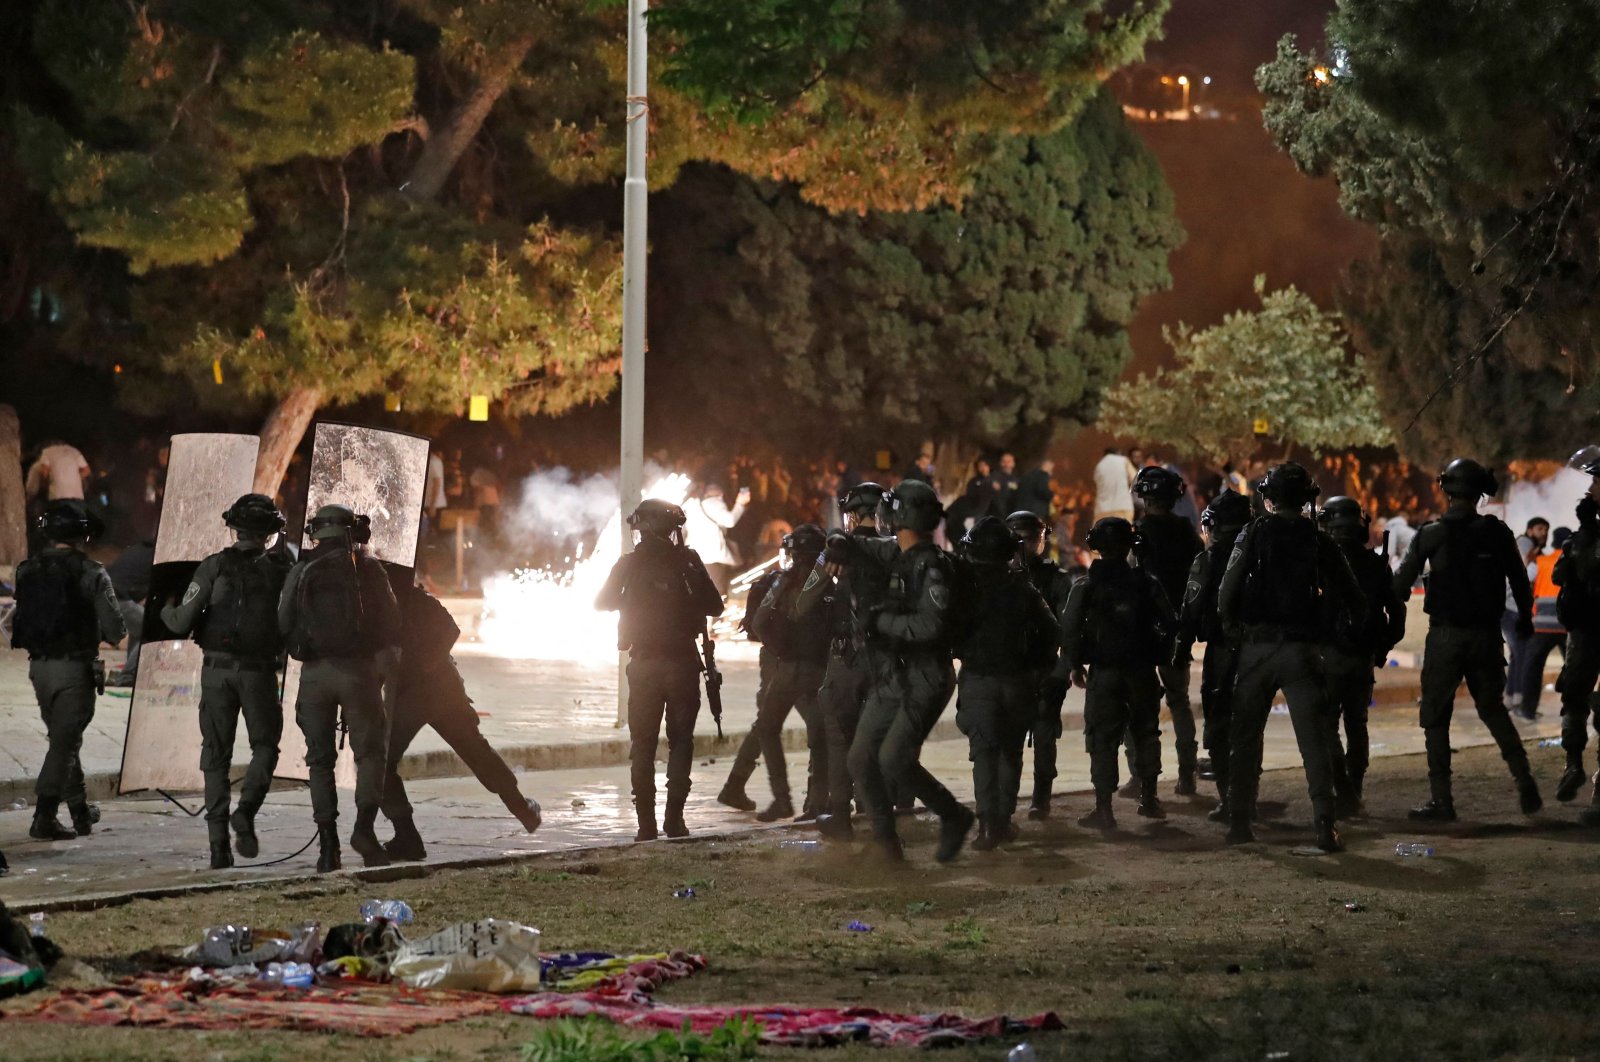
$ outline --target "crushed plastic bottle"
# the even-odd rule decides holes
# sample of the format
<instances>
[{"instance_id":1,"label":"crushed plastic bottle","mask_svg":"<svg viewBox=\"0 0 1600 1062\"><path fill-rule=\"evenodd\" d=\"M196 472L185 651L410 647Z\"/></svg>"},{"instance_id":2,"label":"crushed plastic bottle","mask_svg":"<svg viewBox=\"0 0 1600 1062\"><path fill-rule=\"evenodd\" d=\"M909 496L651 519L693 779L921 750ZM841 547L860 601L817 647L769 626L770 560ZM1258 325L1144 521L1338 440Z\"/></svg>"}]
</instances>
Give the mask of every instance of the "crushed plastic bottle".
<instances>
[{"instance_id":1,"label":"crushed plastic bottle","mask_svg":"<svg viewBox=\"0 0 1600 1062\"><path fill-rule=\"evenodd\" d=\"M249 926L224 925L209 927L205 930L199 956L210 966L227 966L236 965L239 959L253 951L253 935Z\"/></svg>"},{"instance_id":2,"label":"crushed plastic bottle","mask_svg":"<svg viewBox=\"0 0 1600 1062\"><path fill-rule=\"evenodd\" d=\"M873 926L862 921L858 920L853 920L845 927L849 932L869 933L873 931Z\"/></svg>"},{"instance_id":3,"label":"crushed plastic bottle","mask_svg":"<svg viewBox=\"0 0 1600 1062\"><path fill-rule=\"evenodd\" d=\"M43 912L33 912L28 916L30 936L34 938L42 938L46 936L46 932L45 927L46 917Z\"/></svg>"},{"instance_id":4,"label":"crushed plastic bottle","mask_svg":"<svg viewBox=\"0 0 1600 1062\"><path fill-rule=\"evenodd\" d=\"M260 971L259 980L267 984L293 988L310 987L314 981L315 972L309 964L294 962L288 963L270 962Z\"/></svg>"},{"instance_id":5,"label":"crushed plastic bottle","mask_svg":"<svg viewBox=\"0 0 1600 1062\"><path fill-rule=\"evenodd\" d=\"M25 810L28 806L26 799L17 799L9 805L9 810Z\"/></svg>"},{"instance_id":6,"label":"crushed plastic bottle","mask_svg":"<svg viewBox=\"0 0 1600 1062\"><path fill-rule=\"evenodd\" d=\"M1433 847L1425 842L1398 842L1395 847L1395 855L1403 857L1409 856L1422 857L1431 857L1434 853Z\"/></svg>"},{"instance_id":7,"label":"crushed plastic bottle","mask_svg":"<svg viewBox=\"0 0 1600 1062\"><path fill-rule=\"evenodd\" d=\"M1562 748L1562 739L1558 737L1541 739L1536 746L1542 748Z\"/></svg>"},{"instance_id":8,"label":"crushed plastic bottle","mask_svg":"<svg viewBox=\"0 0 1600 1062\"><path fill-rule=\"evenodd\" d=\"M364 921L370 923L382 919L396 925L407 925L412 923L414 916L412 909L404 901L394 900L378 900L372 899L361 903L360 913Z\"/></svg>"},{"instance_id":9,"label":"crushed plastic bottle","mask_svg":"<svg viewBox=\"0 0 1600 1062\"><path fill-rule=\"evenodd\" d=\"M1009 1051L1007 1057L1007 1062L1036 1062L1036 1051L1029 1042L1022 1042L1012 1047Z\"/></svg>"},{"instance_id":10,"label":"crushed plastic bottle","mask_svg":"<svg viewBox=\"0 0 1600 1062\"><path fill-rule=\"evenodd\" d=\"M696 890L692 887L685 887L674 891L674 897L680 899L696 899Z\"/></svg>"},{"instance_id":11,"label":"crushed plastic bottle","mask_svg":"<svg viewBox=\"0 0 1600 1062\"><path fill-rule=\"evenodd\" d=\"M793 839L779 841L779 847L810 852L820 851L823 847L823 842L816 840L802 840Z\"/></svg>"}]
</instances>

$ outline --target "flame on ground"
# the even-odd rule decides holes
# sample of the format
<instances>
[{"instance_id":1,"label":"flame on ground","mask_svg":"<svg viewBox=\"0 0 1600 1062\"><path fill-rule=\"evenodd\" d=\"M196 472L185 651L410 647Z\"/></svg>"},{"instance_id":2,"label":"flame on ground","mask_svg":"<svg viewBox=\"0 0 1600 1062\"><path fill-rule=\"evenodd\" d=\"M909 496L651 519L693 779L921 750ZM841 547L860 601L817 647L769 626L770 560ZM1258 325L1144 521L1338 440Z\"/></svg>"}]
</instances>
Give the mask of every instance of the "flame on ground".
<instances>
[{"instance_id":1,"label":"flame on ground","mask_svg":"<svg viewBox=\"0 0 1600 1062\"><path fill-rule=\"evenodd\" d=\"M595 611L594 601L621 552L622 515L619 507L602 530L590 555L578 557L570 570L521 569L486 579L479 637L485 648L496 655L517 659L554 660L596 664L615 663L617 656L617 613ZM643 496L683 504L691 481L683 474L671 474L647 486Z\"/></svg>"}]
</instances>

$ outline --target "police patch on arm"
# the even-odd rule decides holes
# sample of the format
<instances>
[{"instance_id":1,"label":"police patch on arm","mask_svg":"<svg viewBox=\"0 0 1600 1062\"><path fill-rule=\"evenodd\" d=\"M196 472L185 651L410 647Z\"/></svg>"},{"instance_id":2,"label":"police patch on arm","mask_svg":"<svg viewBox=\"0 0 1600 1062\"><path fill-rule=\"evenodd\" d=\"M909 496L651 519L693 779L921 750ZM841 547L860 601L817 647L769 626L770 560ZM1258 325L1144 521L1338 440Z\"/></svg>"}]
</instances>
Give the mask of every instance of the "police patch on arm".
<instances>
[{"instance_id":1,"label":"police patch on arm","mask_svg":"<svg viewBox=\"0 0 1600 1062\"><path fill-rule=\"evenodd\" d=\"M197 597L200 592L200 585L196 582L191 582L188 586L181 602L182 605L188 605Z\"/></svg>"}]
</instances>

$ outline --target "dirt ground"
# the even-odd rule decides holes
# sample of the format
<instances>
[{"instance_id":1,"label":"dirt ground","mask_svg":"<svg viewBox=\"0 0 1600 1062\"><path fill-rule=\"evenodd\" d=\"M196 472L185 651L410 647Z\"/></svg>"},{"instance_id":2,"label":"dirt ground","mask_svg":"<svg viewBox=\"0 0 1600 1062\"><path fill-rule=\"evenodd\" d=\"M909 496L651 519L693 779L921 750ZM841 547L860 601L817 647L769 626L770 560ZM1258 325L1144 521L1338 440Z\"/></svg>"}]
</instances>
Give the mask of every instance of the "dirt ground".
<instances>
[{"instance_id":1,"label":"dirt ground","mask_svg":"<svg viewBox=\"0 0 1600 1062\"><path fill-rule=\"evenodd\" d=\"M1403 812L1426 795L1420 757L1393 757L1373 763L1366 818L1345 828L1349 851L1331 858L1297 855L1311 835L1301 772L1280 770L1264 777L1262 843L1225 849L1206 802L1169 799L1170 820L1149 824L1119 800L1122 831L1106 839L1072 825L1088 798L1070 797L1047 824L1025 824L1023 840L996 853L967 853L947 868L931 862L934 823L923 819L905 828L912 863L891 872L847 851L784 848L776 836L679 843L537 857L509 866L445 872L380 887L415 907L419 930L490 914L540 926L549 949L692 950L709 956L707 972L663 989L659 998L677 1002L847 1003L910 1011L1059 1012L1068 1031L1031 1038L1040 1058L1251 1058L1579 1057L1600 1051L1600 1023L1591 1015L1600 972L1596 871L1600 869L1600 832L1576 827L1576 804L1521 818L1505 768L1491 750L1473 749L1457 757L1458 824L1418 831ZM0 1055L8 1059L515 1059L532 1020L494 1016L382 1040L292 1033L211 1033L68 1028L0 1020ZM49 916L50 933L72 956L114 976L140 948L181 946L217 922L351 921L370 888L346 881L239 890ZM1560 750L1529 747L1548 799L1560 766ZM1397 858L1393 845L1416 838L1435 844L1433 858ZM990 1043L939 1056L997 1060L1008 1045ZM845 931L853 918L875 926L871 934ZM673 890L691 883L699 898L676 900ZM883 1055L855 1046L845 1056Z\"/></svg>"}]
</instances>

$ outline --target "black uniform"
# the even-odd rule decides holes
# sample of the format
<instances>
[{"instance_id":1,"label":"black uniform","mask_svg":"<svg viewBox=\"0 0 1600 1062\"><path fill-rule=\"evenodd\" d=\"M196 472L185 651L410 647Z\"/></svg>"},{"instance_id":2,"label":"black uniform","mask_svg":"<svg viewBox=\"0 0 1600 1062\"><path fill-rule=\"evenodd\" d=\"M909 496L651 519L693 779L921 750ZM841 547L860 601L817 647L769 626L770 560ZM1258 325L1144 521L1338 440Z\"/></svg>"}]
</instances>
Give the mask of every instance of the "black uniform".
<instances>
[{"instance_id":1,"label":"black uniform","mask_svg":"<svg viewBox=\"0 0 1600 1062\"><path fill-rule=\"evenodd\" d=\"M820 566L807 578L791 609L797 620L819 610L827 617L830 633L829 652L817 701L827 743L828 787L825 811L840 821L849 821L854 790L848 756L872 679L865 652L869 636L867 624L884 602L888 587L888 569L865 553L857 553L841 576L831 580ZM850 534L865 540L881 540L874 527L857 527Z\"/></svg>"},{"instance_id":2,"label":"black uniform","mask_svg":"<svg viewBox=\"0 0 1600 1062\"><path fill-rule=\"evenodd\" d=\"M1218 609L1219 590L1234 543L1234 535L1217 540L1195 558L1190 569L1180 614L1177 651L1173 661L1187 668L1192 646L1197 640L1206 643L1202 663L1201 705L1204 723L1203 742L1211 760L1212 770L1222 803L1226 803L1230 779L1232 708L1240 648L1237 635L1224 628Z\"/></svg>"},{"instance_id":3,"label":"black uniform","mask_svg":"<svg viewBox=\"0 0 1600 1062\"><path fill-rule=\"evenodd\" d=\"M1274 696L1281 689L1287 702L1316 818L1331 825L1335 815L1332 756L1329 748L1331 705L1322 653L1330 639L1334 614L1359 614L1365 607L1353 575L1336 543L1304 516L1273 514L1256 520L1238 537L1218 592L1219 614L1224 624L1239 631L1241 647L1232 710L1228 805L1235 824L1247 824L1255 803L1264 734Z\"/></svg>"},{"instance_id":4,"label":"black uniform","mask_svg":"<svg viewBox=\"0 0 1600 1062\"><path fill-rule=\"evenodd\" d=\"M48 736L48 749L35 784L36 803L33 836L59 836L56 814L61 802L67 802L77 835L86 835L92 829L80 756L83 734L94 715L97 683L103 681L103 666L97 657L100 643L118 643L127 634L111 582L104 568L68 543L51 544L17 566L11 647L28 651L29 675Z\"/></svg>"},{"instance_id":5,"label":"black uniform","mask_svg":"<svg viewBox=\"0 0 1600 1062\"><path fill-rule=\"evenodd\" d=\"M1130 566L1125 560L1103 557L1092 562L1087 576L1072 587L1062 625L1061 675L1085 667L1088 671L1084 716L1085 744L1098 806L1105 807L1118 782L1117 749L1125 740L1138 746L1135 757L1147 794L1160 771L1159 712L1161 687L1156 669L1170 659L1171 636L1176 627L1176 616L1158 580L1147 572Z\"/></svg>"},{"instance_id":6,"label":"black uniform","mask_svg":"<svg viewBox=\"0 0 1600 1062\"><path fill-rule=\"evenodd\" d=\"M1062 712L1067 688L1065 682L1048 683L1044 681L1057 662L1052 660L1038 668L1033 678L1037 691L1036 714L1031 726L1034 784L1031 807L1040 813L1048 809L1054 780L1057 776L1057 745L1062 733ZM1045 599L1059 625L1064 613L1074 578L1047 557L1040 555L1027 558L1027 573L1034 586Z\"/></svg>"},{"instance_id":7,"label":"black uniform","mask_svg":"<svg viewBox=\"0 0 1600 1062\"><path fill-rule=\"evenodd\" d=\"M1038 674L1055 661L1060 627L1047 602L1022 570L990 564L969 564L971 584L970 614L962 617L962 632L953 654L961 661L956 721L968 739L979 821L990 838L1005 833L1016 806L1022 771L1023 748L1029 728L1037 723L1039 695Z\"/></svg>"},{"instance_id":8,"label":"black uniform","mask_svg":"<svg viewBox=\"0 0 1600 1062\"><path fill-rule=\"evenodd\" d=\"M1558 614L1569 632L1559 686L1562 709L1562 742L1568 766L1582 773L1592 695L1600 678L1600 516L1589 506L1579 506L1580 528L1569 538L1551 576L1559 588Z\"/></svg>"},{"instance_id":9,"label":"black uniform","mask_svg":"<svg viewBox=\"0 0 1600 1062\"><path fill-rule=\"evenodd\" d=\"M1366 611L1336 626L1334 639L1324 656L1334 712L1330 720L1333 730L1330 749L1333 758L1335 794L1358 803L1369 761L1368 714L1375 683L1374 668L1383 666L1390 651L1405 634L1406 602L1394 593L1392 573L1382 557L1363 545L1339 544L1365 600ZM1343 719L1346 745L1339 742L1338 723Z\"/></svg>"},{"instance_id":10,"label":"black uniform","mask_svg":"<svg viewBox=\"0 0 1600 1062\"><path fill-rule=\"evenodd\" d=\"M720 614L724 602L696 552L660 536L645 534L633 551L618 560L596 600L598 610L619 612L619 647L629 652L627 671L632 792L642 838L655 837L655 758L664 720L668 745L666 830L670 836L686 834L681 817L690 789L695 724L700 704L700 663L695 642L705 630L706 618Z\"/></svg>"},{"instance_id":11,"label":"black uniform","mask_svg":"<svg viewBox=\"0 0 1600 1062\"><path fill-rule=\"evenodd\" d=\"M1500 624L1508 581L1520 617L1531 623L1532 596L1524 561L1510 529L1496 517L1454 510L1420 528L1392 582L1396 596L1407 595L1426 564L1427 572L1424 608L1430 619L1423 660L1420 722L1425 734L1432 804L1453 814L1449 729L1456 690L1464 678L1481 720L1494 738L1527 806L1538 799L1524 746L1503 700L1506 667Z\"/></svg>"},{"instance_id":12,"label":"black uniform","mask_svg":"<svg viewBox=\"0 0 1600 1062\"><path fill-rule=\"evenodd\" d=\"M205 778L205 812L212 845L226 851L229 841L230 770L239 717L243 713L252 758L241 786L238 813L251 820L266 797L277 764L283 724L277 670L284 646L278 623L278 608L292 560L285 551L266 551L260 543L244 540L209 556L197 568L180 602L161 608L162 622L177 635L192 632L204 652L199 719L202 741L200 766Z\"/></svg>"},{"instance_id":13,"label":"black uniform","mask_svg":"<svg viewBox=\"0 0 1600 1062\"><path fill-rule=\"evenodd\" d=\"M757 603L747 625L761 643L761 681L757 697L757 717L738 753L726 785L742 793L759 754L766 762L774 803L766 820L789 817L793 812L781 731L791 709L799 712L805 725L810 756L804 812L812 817L827 811L829 751L817 698L826 670L831 632L827 612L813 611L799 617L792 615L794 603L806 581L816 573L810 557L805 563L790 567L752 588L750 600Z\"/></svg>"},{"instance_id":14,"label":"black uniform","mask_svg":"<svg viewBox=\"0 0 1600 1062\"><path fill-rule=\"evenodd\" d=\"M1206 546L1189 519L1170 512L1146 512L1135 522L1140 541L1134 550L1140 567L1156 577L1173 607L1184 599L1190 567ZM1193 782L1197 757L1197 733L1189 691L1191 677L1190 666L1164 660L1158 672L1172 722L1180 782L1186 790ZM1134 745L1129 743L1130 770L1136 769Z\"/></svg>"}]
</instances>

